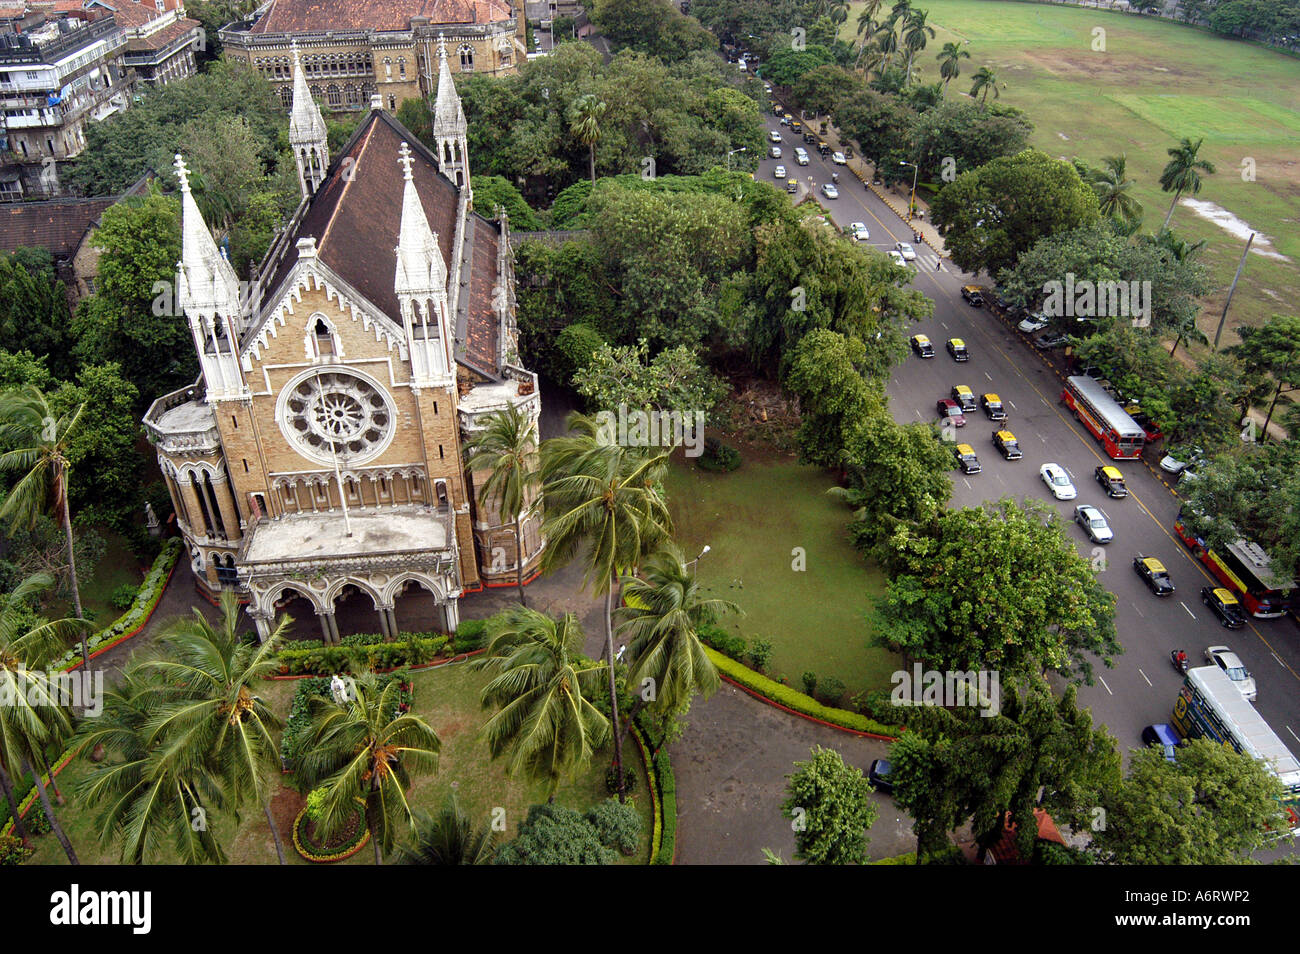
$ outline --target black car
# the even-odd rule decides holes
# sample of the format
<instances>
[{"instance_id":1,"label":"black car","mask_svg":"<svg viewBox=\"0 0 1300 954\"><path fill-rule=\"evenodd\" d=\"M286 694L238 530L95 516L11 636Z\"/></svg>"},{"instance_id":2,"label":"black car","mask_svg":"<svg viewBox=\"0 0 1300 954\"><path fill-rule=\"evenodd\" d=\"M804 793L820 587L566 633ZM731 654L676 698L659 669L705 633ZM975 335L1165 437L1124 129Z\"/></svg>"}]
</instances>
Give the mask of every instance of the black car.
<instances>
[{"instance_id":1,"label":"black car","mask_svg":"<svg viewBox=\"0 0 1300 954\"><path fill-rule=\"evenodd\" d=\"M1206 604L1226 628L1233 629L1243 628L1246 624L1246 619L1239 602L1231 592L1223 588L1212 588L1204 585L1200 590L1202 602Z\"/></svg>"},{"instance_id":2,"label":"black car","mask_svg":"<svg viewBox=\"0 0 1300 954\"><path fill-rule=\"evenodd\" d=\"M802 137L804 143L808 144L812 144L818 141L818 136L814 133L807 131L805 131Z\"/></svg>"},{"instance_id":3,"label":"black car","mask_svg":"<svg viewBox=\"0 0 1300 954\"><path fill-rule=\"evenodd\" d=\"M1122 498L1128 495L1128 491L1122 475L1117 468L1109 465L1100 465L1095 468L1094 472L1096 480L1109 497L1116 498Z\"/></svg>"},{"instance_id":4,"label":"black car","mask_svg":"<svg viewBox=\"0 0 1300 954\"><path fill-rule=\"evenodd\" d=\"M1153 558L1146 558L1139 555L1133 559L1133 568L1156 596L1169 596L1175 592L1175 587L1169 574L1164 566L1157 560Z\"/></svg>"},{"instance_id":5,"label":"black car","mask_svg":"<svg viewBox=\"0 0 1300 954\"><path fill-rule=\"evenodd\" d=\"M875 790L888 794L894 794L894 784L892 778L892 765L889 761L882 759L876 759L869 765L868 780Z\"/></svg>"},{"instance_id":6,"label":"black car","mask_svg":"<svg viewBox=\"0 0 1300 954\"><path fill-rule=\"evenodd\" d=\"M967 302L975 307L981 307L984 302L982 293L980 287L975 285L966 285L961 288L961 297Z\"/></svg>"},{"instance_id":7,"label":"black car","mask_svg":"<svg viewBox=\"0 0 1300 954\"><path fill-rule=\"evenodd\" d=\"M1007 460L1020 459L1023 455L1017 440L1012 433L1006 430L992 431L992 442Z\"/></svg>"}]
</instances>

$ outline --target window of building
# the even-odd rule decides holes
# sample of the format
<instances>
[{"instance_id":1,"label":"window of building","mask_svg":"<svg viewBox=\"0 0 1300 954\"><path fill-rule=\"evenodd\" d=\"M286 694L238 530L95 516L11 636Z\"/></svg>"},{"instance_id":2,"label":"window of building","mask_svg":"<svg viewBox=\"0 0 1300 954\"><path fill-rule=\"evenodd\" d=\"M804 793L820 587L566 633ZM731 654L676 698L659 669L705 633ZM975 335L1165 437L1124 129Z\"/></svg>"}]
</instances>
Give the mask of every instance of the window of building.
<instances>
[{"instance_id":1,"label":"window of building","mask_svg":"<svg viewBox=\"0 0 1300 954\"><path fill-rule=\"evenodd\" d=\"M459 49L460 62L462 71L471 71L474 67L474 57L473 48L467 44L462 44Z\"/></svg>"},{"instance_id":2,"label":"window of building","mask_svg":"<svg viewBox=\"0 0 1300 954\"><path fill-rule=\"evenodd\" d=\"M399 75L401 79L406 79L406 66L404 58L399 58Z\"/></svg>"},{"instance_id":3,"label":"window of building","mask_svg":"<svg viewBox=\"0 0 1300 954\"><path fill-rule=\"evenodd\" d=\"M335 352L332 332L322 317L318 318L313 329L316 356L322 356L333 355Z\"/></svg>"},{"instance_id":4,"label":"window of building","mask_svg":"<svg viewBox=\"0 0 1300 954\"><path fill-rule=\"evenodd\" d=\"M332 107L340 107L342 100L342 96L340 88L336 85L330 85L327 89L327 102Z\"/></svg>"},{"instance_id":5,"label":"window of building","mask_svg":"<svg viewBox=\"0 0 1300 954\"><path fill-rule=\"evenodd\" d=\"M389 94L388 101L389 105L388 107L390 111L394 111L396 108L396 99L394 94Z\"/></svg>"}]
</instances>

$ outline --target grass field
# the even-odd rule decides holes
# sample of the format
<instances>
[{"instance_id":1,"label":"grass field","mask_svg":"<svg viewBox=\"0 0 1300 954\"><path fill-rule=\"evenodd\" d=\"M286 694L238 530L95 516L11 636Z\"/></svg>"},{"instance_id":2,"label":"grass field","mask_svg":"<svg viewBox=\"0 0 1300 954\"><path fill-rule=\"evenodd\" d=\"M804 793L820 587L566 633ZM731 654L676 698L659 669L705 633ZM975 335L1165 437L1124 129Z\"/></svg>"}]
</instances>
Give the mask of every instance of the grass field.
<instances>
[{"instance_id":1,"label":"grass field","mask_svg":"<svg viewBox=\"0 0 1300 954\"><path fill-rule=\"evenodd\" d=\"M802 671L840 678L852 690L885 687L899 664L895 655L868 645L869 632L865 619L869 596L883 592L884 576L866 564L847 539L848 510L824 494L835 483L821 471L780 458L745 452L743 467L729 475L710 474L676 458L666 485L677 538L689 559L707 543L712 551L697 562L697 573L709 595L736 602L747 615L726 617L723 624L752 643L756 637L771 641L775 649L769 673L799 688ZM806 570L794 570L795 548L803 548Z\"/></svg>"},{"instance_id":2,"label":"grass field","mask_svg":"<svg viewBox=\"0 0 1300 954\"><path fill-rule=\"evenodd\" d=\"M491 713L479 709L478 696L486 677L458 664L414 674L415 708L436 731L442 744L437 774L416 779L409 796L413 804L434 814L454 788L461 806L477 824L488 824L497 808L503 809L507 832L497 836L499 841L514 837L530 805L546 801L546 783L506 777L502 761L493 762L478 732ZM87 774L91 763L79 756L57 778L68 804L55 810L83 864L116 864L116 847L100 848L93 827L94 807L81 805L74 794L76 782ZM262 811L251 807L238 827L220 823L215 828L233 864L276 864L276 855ZM597 754L590 770L576 778L562 780L555 802L582 811L606 797L604 776L609 757L609 750ZM638 864L648 861L651 820L650 796L634 742L628 737L623 744L625 764L636 769L638 778L631 802L643 820L642 850L630 858L619 858L619 863ZM296 683L292 681L265 682L259 693L283 716L288 710ZM34 839L38 850L28 864L63 864L67 860L52 833ZM292 816L301 808L302 797L286 787L272 805ZM373 864L373 852L369 845L343 864ZM291 864L310 864L300 857L286 836L286 860Z\"/></svg>"},{"instance_id":3,"label":"grass field","mask_svg":"<svg viewBox=\"0 0 1300 954\"><path fill-rule=\"evenodd\" d=\"M1081 158L1095 164L1103 156L1125 152L1130 176L1137 180L1136 195L1146 208L1144 230L1158 229L1172 200L1157 184L1168 149L1184 136L1207 139L1200 154L1215 163L1219 172L1207 178L1198 198L1219 204L1268 238L1287 261L1251 254L1234 299L1228 325L1261 323L1274 313L1293 313L1300 288L1300 60L1173 22L1090 9L997 0L920 0L938 33L919 57L926 83L939 80L935 57L945 42L966 40L970 55L948 95L965 94L974 71L988 64L1006 84L999 101L1023 108L1037 126L1031 144L1055 156ZM1200 324L1212 336L1244 242L1180 205L1171 224L1182 236L1210 241L1203 255L1219 288L1206 300ZM843 32L851 37L861 6L855 3ZM1104 30L1105 51L1093 51L1094 29ZM1254 160L1254 182L1242 177L1246 160ZM1236 336L1228 332L1224 343L1236 343Z\"/></svg>"}]
</instances>

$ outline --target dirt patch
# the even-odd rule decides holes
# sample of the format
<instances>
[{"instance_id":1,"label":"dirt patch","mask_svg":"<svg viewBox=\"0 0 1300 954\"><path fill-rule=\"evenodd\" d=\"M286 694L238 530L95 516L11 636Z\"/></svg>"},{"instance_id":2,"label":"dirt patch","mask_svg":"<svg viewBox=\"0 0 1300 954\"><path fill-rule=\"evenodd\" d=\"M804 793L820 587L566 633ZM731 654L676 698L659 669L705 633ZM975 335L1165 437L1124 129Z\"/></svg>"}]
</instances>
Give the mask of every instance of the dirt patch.
<instances>
[{"instance_id":1,"label":"dirt patch","mask_svg":"<svg viewBox=\"0 0 1300 954\"><path fill-rule=\"evenodd\" d=\"M282 785L272 799L270 807L271 813L282 841L286 845L292 846L292 831L294 822L306 803L305 796L295 790Z\"/></svg>"}]
</instances>

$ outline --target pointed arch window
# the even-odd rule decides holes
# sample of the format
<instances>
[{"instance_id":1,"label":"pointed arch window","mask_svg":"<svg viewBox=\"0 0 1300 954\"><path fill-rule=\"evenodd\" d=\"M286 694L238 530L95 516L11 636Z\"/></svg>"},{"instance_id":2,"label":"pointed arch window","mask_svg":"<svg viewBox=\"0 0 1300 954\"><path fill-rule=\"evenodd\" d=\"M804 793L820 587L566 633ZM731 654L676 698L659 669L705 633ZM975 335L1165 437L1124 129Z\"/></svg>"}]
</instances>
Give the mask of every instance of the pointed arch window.
<instances>
[{"instance_id":1,"label":"pointed arch window","mask_svg":"<svg viewBox=\"0 0 1300 954\"><path fill-rule=\"evenodd\" d=\"M342 102L342 94L339 86L331 84L327 89L327 102L330 107L338 108Z\"/></svg>"},{"instance_id":2,"label":"pointed arch window","mask_svg":"<svg viewBox=\"0 0 1300 954\"><path fill-rule=\"evenodd\" d=\"M317 317L312 327L312 340L315 357L334 356L337 352L336 344L332 330L323 317Z\"/></svg>"},{"instance_id":3,"label":"pointed arch window","mask_svg":"<svg viewBox=\"0 0 1300 954\"><path fill-rule=\"evenodd\" d=\"M462 44L459 48L460 63L462 71L472 71L474 68L474 49L468 44Z\"/></svg>"}]
</instances>

